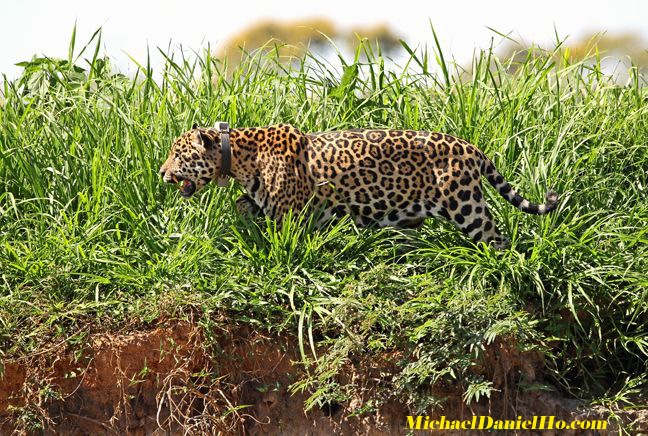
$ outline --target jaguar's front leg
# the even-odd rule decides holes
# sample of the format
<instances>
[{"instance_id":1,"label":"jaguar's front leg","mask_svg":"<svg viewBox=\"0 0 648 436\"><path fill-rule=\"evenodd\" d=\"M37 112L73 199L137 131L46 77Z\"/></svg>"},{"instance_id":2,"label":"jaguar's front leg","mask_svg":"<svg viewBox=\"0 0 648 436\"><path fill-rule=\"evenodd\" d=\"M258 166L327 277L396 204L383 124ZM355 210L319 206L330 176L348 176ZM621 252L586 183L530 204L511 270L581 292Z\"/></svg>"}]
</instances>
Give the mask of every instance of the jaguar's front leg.
<instances>
[{"instance_id":1,"label":"jaguar's front leg","mask_svg":"<svg viewBox=\"0 0 648 436\"><path fill-rule=\"evenodd\" d=\"M236 201L236 208L239 214L244 215L248 215L254 217L264 216L261 209L254 201L249 195L246 194L239 197Z\"/></svg>"}]
</instances>

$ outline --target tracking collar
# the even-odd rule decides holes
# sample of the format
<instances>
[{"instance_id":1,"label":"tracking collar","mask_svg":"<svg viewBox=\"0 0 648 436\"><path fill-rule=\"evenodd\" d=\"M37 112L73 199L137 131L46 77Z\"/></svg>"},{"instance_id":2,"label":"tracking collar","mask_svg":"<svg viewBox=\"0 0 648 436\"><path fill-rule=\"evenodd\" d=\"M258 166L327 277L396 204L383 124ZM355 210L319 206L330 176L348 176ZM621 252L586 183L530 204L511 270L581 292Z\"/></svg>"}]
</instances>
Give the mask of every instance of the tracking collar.
<instances>
[{"instance_id":1,"label":"tracking collar","mask_svg":"<svg viewBox=\"0 0 648 436\"><path fill-rule=\"evenodd\" d=\"M216 122L215 127L218 131L220 135L221 153L221 173L218 182L219 186L223 187L228 185L228 178L232 176L231 171L231 161L232 155L230 137L230 128L228 122Z\"/></svg>"}]
</instances>

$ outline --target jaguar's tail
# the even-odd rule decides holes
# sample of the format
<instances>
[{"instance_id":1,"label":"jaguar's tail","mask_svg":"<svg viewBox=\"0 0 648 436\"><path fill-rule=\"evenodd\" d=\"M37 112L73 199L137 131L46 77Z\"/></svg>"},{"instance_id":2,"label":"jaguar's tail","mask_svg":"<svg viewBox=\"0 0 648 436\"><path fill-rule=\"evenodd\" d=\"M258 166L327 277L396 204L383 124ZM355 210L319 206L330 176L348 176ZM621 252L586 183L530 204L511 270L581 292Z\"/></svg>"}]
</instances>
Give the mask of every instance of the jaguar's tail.
<instances>
[{"instance_id":1,"label":"jaguar's tail","mask_svg":"<svg viewBox=\"0 0 648 436\"><path fill-rule=\"evenodd\" d=\"M524 212L531 214L544 215L554 210L557 206L558 200L558 196L554 191L550 190L546 193L546 199L544 204L540 204L532 203L518 194L499 172L490 159L485 158L482 172L487 178L489 182L498 192L502 196L511 204Z\"/></svg>"}]
</instances>

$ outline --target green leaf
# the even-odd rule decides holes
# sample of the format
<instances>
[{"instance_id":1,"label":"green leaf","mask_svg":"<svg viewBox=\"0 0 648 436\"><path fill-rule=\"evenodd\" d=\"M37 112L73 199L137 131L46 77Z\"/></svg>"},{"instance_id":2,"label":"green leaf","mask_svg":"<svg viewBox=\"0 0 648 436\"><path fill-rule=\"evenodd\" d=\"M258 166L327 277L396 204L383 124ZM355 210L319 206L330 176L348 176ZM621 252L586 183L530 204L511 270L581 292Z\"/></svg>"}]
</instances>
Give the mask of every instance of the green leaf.
<instances>
[{"instance_id":1,"label":"green leaf","mask_svg":"<svg viewBox=\"0 0 648 436\"><path fill-rule=\"evenodd\" d=\"M358 77L358 65L354 63L350 66L344 67L344 72L340 84L331 91L329 95L336 98L341 99L346 95L350 94L354 90L356 81Z\"/></svg>"}]
</instances>

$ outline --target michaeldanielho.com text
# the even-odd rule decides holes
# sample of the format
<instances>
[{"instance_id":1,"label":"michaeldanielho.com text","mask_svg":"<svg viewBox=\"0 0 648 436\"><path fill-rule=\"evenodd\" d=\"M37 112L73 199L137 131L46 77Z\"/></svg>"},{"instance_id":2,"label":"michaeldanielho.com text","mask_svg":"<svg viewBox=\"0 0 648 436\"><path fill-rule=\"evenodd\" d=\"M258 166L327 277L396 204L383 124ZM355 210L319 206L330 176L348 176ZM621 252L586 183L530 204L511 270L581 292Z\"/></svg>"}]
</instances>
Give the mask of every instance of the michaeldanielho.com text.
<instances>
[{"instance_id":1,"label":"michaeldanielho.com text","mask_svg":"<svg viewBox=\"0 0 648 436\"><path fill-rule=\"evenodd\" d=\"M474 416L468 420L446 420L445 416L442 416L438 419L433 420L428 416L407 416L406 429L415 430L529 430L561 430L566 429L581 430L603 430L607 428L607 422L602 420L578 420L570 421L556 420L554 416L535 416L530 419L523 419L519 415L516 420L498 420L494 419L489 416Z\"/></svg>"}]
</instances>

